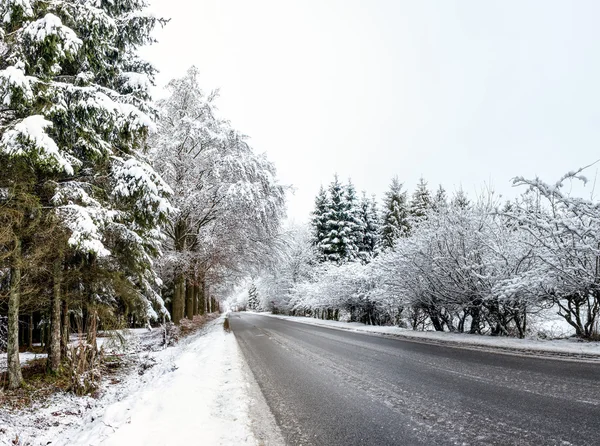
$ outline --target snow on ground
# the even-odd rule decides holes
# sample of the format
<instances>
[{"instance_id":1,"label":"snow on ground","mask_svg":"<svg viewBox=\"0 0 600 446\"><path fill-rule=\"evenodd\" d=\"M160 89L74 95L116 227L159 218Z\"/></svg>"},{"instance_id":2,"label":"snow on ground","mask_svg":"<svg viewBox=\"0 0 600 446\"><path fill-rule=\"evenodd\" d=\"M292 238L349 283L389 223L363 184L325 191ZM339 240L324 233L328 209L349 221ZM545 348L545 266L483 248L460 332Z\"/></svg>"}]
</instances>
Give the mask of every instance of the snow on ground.
<instances>
[{"instance_id":1,"label":"snow on ground","mask_svg":"<svg viewBox=\"0 0 600 446\"><path fill-rule=\"evenodd\" d=\"M327 326L332 328L369 333L390 335L415 340L439 342L443 342L481 348L491 348L543 354L576 355L590 359L600 360L600 342L587 342L573 338L549 340L534 339L530 338L522 339L494 336L465 334L429 331L416 331L390 326L370 326L354 322L344 322L318 319L310 317L300 317L277 315L266 313L259 313L263 315L308 324Z\"/></svg>"},{"instance_id":2,"label":"snow on ground","mask_svg":"<svg viewBox=\"0 0 600 446\"><path fill-rule=\"evenodd\" d=\"M20 364L23 365L30 361L47 357L47 353L40 353L24 352L19 353ZM7 355L8 354L4 353L0 355L0 373L7 370Z\"/></svg>"},{"instance_id":3,"label":"snow on ground","mask_svg":"<svg viewBox=\"0 0 600 446\"><path fill-rule=\"evenodd\" d=\"M234 335L223 330L223 318L209 322L201 333L190 336L175 347L153 353L146 353L146 362L157 363L150 369L131 373L117 384L105 383L102 396L98 399L61 394L27 413L0 413L0 423L4 431L0 436L0 444L10 444L17 434L22 444L41 445L115 445L163 445L186 444L225 445L257 445L258 441L253 433L251 415L255 413L253 389Z\"/></svg>"}]
</instances>

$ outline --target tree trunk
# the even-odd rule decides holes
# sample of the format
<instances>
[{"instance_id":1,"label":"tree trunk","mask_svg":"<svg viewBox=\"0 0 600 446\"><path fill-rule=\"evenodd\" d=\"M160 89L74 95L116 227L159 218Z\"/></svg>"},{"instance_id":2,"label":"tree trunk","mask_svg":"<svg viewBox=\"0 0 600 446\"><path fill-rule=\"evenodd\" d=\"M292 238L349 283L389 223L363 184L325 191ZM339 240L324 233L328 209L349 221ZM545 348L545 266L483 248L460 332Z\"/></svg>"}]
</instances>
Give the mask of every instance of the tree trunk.
<instances>
[{"instance_id":1,"label":"tree trunk","mask_svg":"<svg viewBox=\"0 0 600 446\"><path fill-rule=\"evenodd\" d=\"M183 314L183 287L184 279L182 274L180 274L175 278L175 283L173 296L172 313L172 322L178 325L180 321Z\"/></svg>"},{"instance_id":2,"label":"tree trunk","mask_svg":"<svg viewBox=\"0 0 600 446\"><path fill-rule=\"evenodd\" d=\"M28 323L28 348L32 350L33 344L33 323L34 325L33 318L33 313L30 313Z\"/></svg>"},{"instance_id":3,"label":"tree trunk","mask_svg":"<svg viewBox=\"0 0 600 446\"><path fill-rule=\"evenodd\" d=\"M47 370L51 373L56 373L59 371L61 359L61 350L60 346L61 336L60 337L61 322L60 318L61 302L62 261L56 260L53 266L53 293L51 301L50 334L49 351L47 363Z\"/></svg>"},{"instance_id":4,"label":"tree trunk","mask_svg":"<svg viewBox=\"0 0 600 446\"><path fill-rule=\"evenodd\" d=\"M210 313L210 298L209 285L204 282L204 286L203 290L205 305L205 313Z\"/></svg>"},{"instance_id":5,"label":"tree trunk","mask_svg":"<svg viewBox=\"0 0 600 446\"><path fill-rule=\"evenodd\" d=\"M186 282L186 316L189 320L193 320L194 314L194 291L192 283L189 279Z\"/></svg>"},{"instance_id":6,"label":"tree trunk","mask_svg":"<svg viewBox=\"0 0 600 446\"><path fill-rule=\"evenodd\" d=\"M193 285L193 312L194 316L199 314L199 293L200 295L199 287L198 283L195 281Z\"/></svg>"},{"instance_id":7,"label":"tree trunk","mask_svg":"<svg viewBox=\"0 0 600 446\"><path fill-rule=\"evenodd\" d=\"M204 280L202 280L199 286L199 301L198 305L199 309L199 314L204 315L206 312L205 291L205 284Z\"/></svg>"},{"instance_id":8,"label":"tree trunk","mask_svg":"<svg viewBox=\"0 0 600 446\"><path fill-rule=\"evenodd\" d=\"M70 327L70 321L68 311L68 304L66 298L62 302L62 312L61 317L62 315L61 332L61 340L60 344L61 350L61 356L66 358L67 351L67 347L69 343Z\"/></svg>"},{"instance_id":9,"label":"tree trunk","mask_svg":"<svg viewBox=\"0 0 600 446\"><path fill-rule=\"evenodd\" d=\"M10 273L10 289L8 309L8 331L7 354L8 378L8 389L15 389L21 386L23 380L21 371L19 355L19 312L21 285L21 240L17 238L15 241L15 246Z\"/></svg>"}]
</instances>

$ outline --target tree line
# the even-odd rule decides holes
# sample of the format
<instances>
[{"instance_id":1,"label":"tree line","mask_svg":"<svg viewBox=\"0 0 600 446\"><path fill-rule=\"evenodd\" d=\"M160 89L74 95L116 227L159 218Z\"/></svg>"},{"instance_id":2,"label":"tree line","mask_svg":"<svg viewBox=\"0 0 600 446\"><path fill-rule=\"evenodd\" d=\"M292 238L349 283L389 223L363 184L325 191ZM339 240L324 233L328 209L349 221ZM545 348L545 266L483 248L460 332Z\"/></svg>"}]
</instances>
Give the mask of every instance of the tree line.
<instances>
[{"instance_id":1,"label":"tree line","mask_svg":"<svg viewBox=\"0 0 600 446\"><path fill-rule=\"evenodd\" d=\"M22 379L18 350L24 342L31 344L35 334L46 342L48 373L58 373L69 354L69 334L74 331L85 332L94 352L96 330L148 325L172 319L175 323L206 311L218 311L218 291L243 274L267 248L283 217L286 188L277 182L274 166L247 144L246 137L217 115L215 104L218 92L206 93L198 86L198 71L192 67L184 77L169 82L167 98L154 103L150 93L157 70L137 54L141 46L153 43L152 30L167 23L148 12L144 0L99 1L94 2L7 0L0 4L0 286L0 333L7 332L8 388L20 387Z\"/></svg>"},{"instance_id":2,"label":"tree line","mask_svg":"<svg viewBox=\"0 0 600 446\"><path fill-rule=\"evenodd\" d=\"M524 337L530 331L532 315L553 313L564 319L578 337L589 339L599 339L598 315L600 308L600 205L591 192L589 199L569 194L573 182L588 182L580 170L566 174L552 185L540 179L514 178L513 183L524 191L518 198L504 202L492 191L487 190L472 199L460 189L450 198L441 186L433 193L422 178L411 196L394 177L378 211L374 198L357 200L351 182L343 186L336 177L327 190L322 188L316 198L311 221L306 228L297 227L288 231L283 249L274 254L279 260L274 268L265 270L257 282L263 307L278 312L376 324L394 324L408 328Z\"/></svg>"}]
</instances>

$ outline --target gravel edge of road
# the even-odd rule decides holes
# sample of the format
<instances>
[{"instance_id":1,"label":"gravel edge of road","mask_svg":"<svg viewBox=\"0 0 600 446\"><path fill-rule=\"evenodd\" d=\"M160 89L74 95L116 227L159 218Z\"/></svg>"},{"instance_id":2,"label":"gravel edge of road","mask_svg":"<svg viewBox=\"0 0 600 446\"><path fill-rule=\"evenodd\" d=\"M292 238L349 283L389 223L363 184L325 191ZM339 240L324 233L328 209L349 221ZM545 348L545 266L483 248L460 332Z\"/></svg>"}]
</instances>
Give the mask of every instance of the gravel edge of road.
<instances>
[{"instance_id":1,"label":"gravel edge of road","mask_svg":"<svg viewBox=\"0 0 600 446\"><path fill-rule=\"evenodd\" d=\"M373 336L404 340L404 341L425 344L480 351L495 353L514 356L534 357L535 358L592 363L596 364L600 363L600 354L568 352L564 352L548 350L520 348L511 346L497 346L483 345L474 343L418 337L403 333L393 334L359 330L349 327L348 328L323 324L303 322L302 318L286 317L281 317L278 315L263 313L256 313L264 316L277 318L281 320L289 320L293 322L325 328L350 332Z\"/></svg>"}]
</instances>

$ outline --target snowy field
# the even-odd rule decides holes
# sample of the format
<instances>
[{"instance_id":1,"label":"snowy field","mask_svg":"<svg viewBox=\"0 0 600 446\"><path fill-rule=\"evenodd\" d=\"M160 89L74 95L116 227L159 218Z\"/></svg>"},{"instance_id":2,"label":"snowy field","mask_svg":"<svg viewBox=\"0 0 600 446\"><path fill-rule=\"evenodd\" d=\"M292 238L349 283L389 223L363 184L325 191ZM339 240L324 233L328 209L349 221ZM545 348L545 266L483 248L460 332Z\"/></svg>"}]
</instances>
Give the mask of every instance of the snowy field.
<instances>
[{"instance_id":1,"label":"snowy field","mask_svg":"<svg viewBox=\"0 0 600 446\"><path fill-rule=\"evenodd\" d=\"M278 315L267 313L259 313L266 316L279 318L301 323L325 326L332 328L395 336L413 340L417 340L440 343L458 344L467 347L510 351L533 354L573 357L600 361L600 342L587 342L572 338L548 340L543 340L530 338L522 339L514 338L429 331L417 331L389 326L369 326L361 323L324 320L307 317L298 317Z\"/></svg>"},{"instance_id":2,"label":"snowy field","mask_svg":"<svg viewBox=\"0 0 600 446\"><path fill-rule=\"evenodd\" d=\"M61 394L26 411L14 412L0 411L0 444L9 446L18 435L21 444L36 445L164 445L183 444L232 445L258 445L262 434L256 435L256 420L271 422L269 413L257 392L257 386L242 360L234 334L223 331L223 317L208 323L206 328L174 347L152 353L145 353L144 363L155 365L144 370L134 371L115 384L105 382L99 399Z\"/></svg>"}]
</instances>

